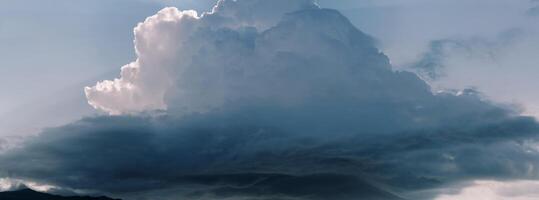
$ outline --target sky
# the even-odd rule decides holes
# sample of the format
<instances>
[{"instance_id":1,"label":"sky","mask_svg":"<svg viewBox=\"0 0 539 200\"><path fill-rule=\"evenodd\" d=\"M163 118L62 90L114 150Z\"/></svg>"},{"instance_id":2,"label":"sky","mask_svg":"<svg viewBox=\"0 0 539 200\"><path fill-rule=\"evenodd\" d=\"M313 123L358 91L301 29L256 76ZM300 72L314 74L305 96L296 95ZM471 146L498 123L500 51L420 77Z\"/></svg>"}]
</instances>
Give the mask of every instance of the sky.
<instances>
[{"instance_id":1,"label":"sky","mask_svg":"<svg viewBox=\"0 0 539 200\"><path fill-rule=\"evenodd\" d=\"M57 0L53 3L34 0L1 0L0 6L0 147L0 189L20 182L60 193L87 193L106 194L128 199L166 199L179 195L201 199L283 198L296 199L311 195L311 199L347 199L369 195L391 199L532 199L536 198L539 157L536 134L539 127L534 117L539 116L538 80L539 20L536 13L539 2L524 0L404 0L400 1L260 0L223 0L218 4L213 0L115 0L111 1ZM298 191L285 190L287 184L303 185ZM152 170L142 172L129 166L141 164ZM335 190L342 190L343 196L330 196Z\"/></svg>"}]
</instances>

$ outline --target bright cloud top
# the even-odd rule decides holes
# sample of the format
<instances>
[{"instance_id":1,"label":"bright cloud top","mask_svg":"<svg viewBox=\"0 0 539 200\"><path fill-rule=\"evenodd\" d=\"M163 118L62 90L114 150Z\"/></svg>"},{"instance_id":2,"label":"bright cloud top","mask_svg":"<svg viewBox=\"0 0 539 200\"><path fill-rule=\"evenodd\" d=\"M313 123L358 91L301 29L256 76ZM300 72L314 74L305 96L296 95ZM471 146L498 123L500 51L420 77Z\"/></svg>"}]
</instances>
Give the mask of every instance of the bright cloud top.
<instances>
[{"instance_id":1,"label":"bright cloud top","mask_svg":"<svg viewBox=\"0 0 539 200\"><path fill-rule=\"evenodd\" d=\"M217 44L211 44L212 40L219 40L218 35L208 35L206 29L240 30L243 35L237 37L250 37L258 31L263 31L276 24L285 13L297 10L311 8L318 8L312 0L303 0L290 2L285 0L271 1L256 0L239 2L233 1L221 1L214 7L212 12L203 14L199 17L196 11L180 11L176 8L165 8L138 25L134 30L135 37L134 41L137 56L137 60L121 68L121 78L103 81L92 87L86 87L85 91L89 104L96 108L115 115L121 114L155 110L165 110L168 106L167 98L177 97L179 101L190 103L184 108L193 111L200 111L208 107L219 103L217 99L219 94L227 91L219 91L234 88L223 88L217 84L225 84L223 78L227 74L221 74L227 70L238 70L238 73L246 73L247 68L252 66L227 66L226 62L237 58L247 50L240 44L220 44L224 45L239 45L227 47L230 52L215 52L219 55L208 55L196 58L203 52L215 50ZM196 63L202 61L213 62L217 64L210 68L202 63ZM237 94L220 94L232 96ZM246 82L240 83L245 87ZM242 30L246 27L254 28ZM200 81L199 85L193 81Z\"/></svg>"},{"instance_id":2,"label":"bright cloud top","mask_svg":"<svg viewBox=\"0 0 539 200\"><path fill-rule=\"evenodd\" d=\"M188 32L191 28L188 26L198 19L196 11L179 11L175 8L167 8L162 10L154 16L147 18L144 23L140 23L134 30L135 36L135 43L136 53L139 57L136 61L122 67L121 70L121 77L111 81L107 80L99 83L93 87L86 87L85 92L90 104L94 107L113 114L117 114L139 112L147 110L166 109L164 98L167 89L173 84L167 68L167 59L175 56L182 47L180 41L173 41L178 38L185 37L186 33L180 31ZM164 35L161 33L170 33L170 35Z\"/></svg>"}]
</instances>

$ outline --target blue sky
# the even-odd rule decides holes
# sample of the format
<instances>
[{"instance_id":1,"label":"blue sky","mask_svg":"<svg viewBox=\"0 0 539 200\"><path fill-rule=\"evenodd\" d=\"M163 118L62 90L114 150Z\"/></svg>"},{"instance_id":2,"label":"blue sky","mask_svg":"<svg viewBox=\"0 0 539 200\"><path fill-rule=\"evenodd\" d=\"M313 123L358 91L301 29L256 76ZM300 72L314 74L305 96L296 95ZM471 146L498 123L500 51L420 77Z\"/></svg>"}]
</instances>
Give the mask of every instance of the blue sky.
<instances>
[{"instance_id":1,"label":"blue sky","mask_svg":"<svg viewBox=\"0 0 539 200\"><path fill-rule=\"evenodd\" d=\"M8 115L10 123L4 126L14 123L22 125L19 121L25 120L30 116L35 116L37 121L51 120L40 125L55 124L93 112L84 102L84 95L81 88L86 85L115 73L122 64L134 56L132 48L132 29L137 23L163 7L157 4L138 2L129 3L117 1L104 2L84 1L59 1L53 3L41 1L2 1L0 6L2 18L0 22L0 38L2 45L0 51L4 55L0 65L1 81L0 90L7 92L1 97L0 115ZM43 112L59 111L49 107L65 106L66 102L72 112L68 113L58 113L59 120L43 118ZM116 9L123 6L123 11Z\"/></svg>"}]
</instances>

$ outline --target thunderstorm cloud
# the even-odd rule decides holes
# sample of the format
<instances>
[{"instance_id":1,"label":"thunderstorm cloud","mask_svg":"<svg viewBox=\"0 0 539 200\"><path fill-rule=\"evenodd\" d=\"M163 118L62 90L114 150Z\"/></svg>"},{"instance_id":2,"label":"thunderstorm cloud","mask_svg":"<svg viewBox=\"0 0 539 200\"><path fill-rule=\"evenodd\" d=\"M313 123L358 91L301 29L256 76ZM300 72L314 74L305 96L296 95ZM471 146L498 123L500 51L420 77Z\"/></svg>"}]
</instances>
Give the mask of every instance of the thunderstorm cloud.
<instances>
[{"instance_id":1,"label":"thunderstorm cloud","mask_svg":"<svg viewBox=\"0 0 539 200\"><path fill-rule=\"evenodd\" d=\"M384 200L433 198L435 194L420 193L471 180L538 178L539 156L537 145L539 125L534 118L522 116L510 107L488 101L478 92L470 89L457 92L433 93L429 85L414 73L393 70L388 57L375 47L373 39L353 26L348 19L335 10L321 8L312 0L220 0L210 13L202 13L166 8L137 25L134 31L137 59L121 68L121 77L84 88L89 104L110 115L85 118L64 126L49 129L0 155L0 177L36 182L67 190L96 192L129 199L321 199L344 200L359 199Z\"/></svg>"}]
</instances>

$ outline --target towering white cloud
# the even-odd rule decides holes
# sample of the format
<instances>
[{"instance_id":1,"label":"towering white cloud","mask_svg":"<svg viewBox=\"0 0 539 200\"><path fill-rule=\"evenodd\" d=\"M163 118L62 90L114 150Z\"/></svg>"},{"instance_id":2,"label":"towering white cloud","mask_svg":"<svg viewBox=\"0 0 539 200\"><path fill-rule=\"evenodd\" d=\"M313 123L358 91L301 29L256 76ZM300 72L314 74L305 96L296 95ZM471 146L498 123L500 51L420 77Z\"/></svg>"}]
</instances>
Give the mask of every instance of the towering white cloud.
<instances>
[{"instance_id":1,"label":"towering white cloud","mask_svg":"<svg viewBox=\"0 0 539 200\"><path fill-rule=\"evenodd\" d=\"M85 91L89 104L96 108L112 114L134 113L143 111L167 109L169 102L165 100L171 95L177 95L183 103L186 109L199 111L210 104L217 103L215 99L222 88L205 88L209 87L222 87L215 84L224 84L220 78L224 70L236 67L237 69L252 67L254 72L256 66L226 66L230 61L244 59L242 53L253 53L251 48L244 46L260 32L264 31L277 23L285 13L301 9L318 8L312 0L298 0L290 2L285 0L273 1L258 0L250 1L241 0L237 1L225 0L218 2L211 13L204 13L200 18L195 11L181 11L172 7L163 9L137 26L134 31L135 37L134 41L137 56L137 60L123 67L119 79L103 81L92 87L86 87ZM238 37L236 41L220 44L218 40L226 40L226 37ZM205 53L226 46L222 45L231 45L219 52ZM208 62L213 62L211 66L199 62ZM213 31L219 29L222 34ZM229 35L239 33L245 35ZM193 94L193 92L205 94Z\"/></svg>"},{"instance_id":2,"label":"towering white cloud","mask_svg":"<svg viewBox=\"0 0 539 200\"><path fill-rule=\"evenodd\" d=\"M136 61L122 67L121 70L121 77L116 80L99 82L95 87L86 87L85 91L89 104L96 108L113 114L117 114L139 112L147 110L166 109L166 105L164 101L164 96L167 90L171 87L173 80L170 75L176 55L181 55L183 49L187 50L190 48L182 46L182 39L186 38L193 28L198 18L196 11L179 11L174 8L167 8L162 10L154 16L147 18L144 23L140 23L134 30L135 36L135 43L136 53L138 57Z\"/></svg>"}]
</instances>

